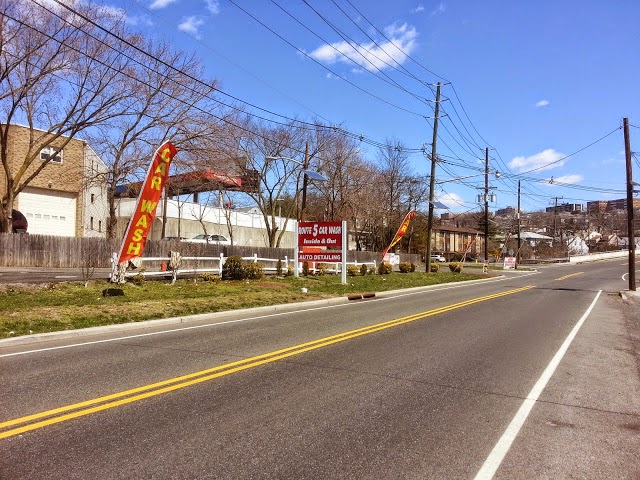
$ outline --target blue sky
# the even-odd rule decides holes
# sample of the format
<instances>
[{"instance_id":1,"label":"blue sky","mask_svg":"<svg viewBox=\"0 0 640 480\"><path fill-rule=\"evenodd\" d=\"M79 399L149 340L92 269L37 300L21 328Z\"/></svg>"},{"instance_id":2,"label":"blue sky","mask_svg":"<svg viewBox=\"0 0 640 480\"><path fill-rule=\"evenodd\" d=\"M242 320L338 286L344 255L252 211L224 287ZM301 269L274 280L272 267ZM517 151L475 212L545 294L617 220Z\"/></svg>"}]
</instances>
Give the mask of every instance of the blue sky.
<instances>
[{"instance_id":1,"label":"blue sky","mask_svg":"<svg viewBox=\"0 0 640 480\"><path fill-rule=\"evenodd\" d=\"M589 200L625 198L625 171L622 117L628 117L632 125L640 126L640 2L633 0L610 2L579 0L522 2L518 1L406 1L324 0L320 1L276 0L106 0L107 6L125 9L130 24L146 34L171 40L178 49L194 50L201 56L209 74L219 80L223 91L278 114L312 121L315 116L375 142L398 141L408 148L415 175L428 175L429 163L419 148L430 150L432 105L434 94L425 83L452 82L442 87L443 109L448 116L441 120L437 154L445 156L437 171L438 197L454 211L472 210L483 179L477 169L483 168L484 147L492 146L490 168L504 173L499 180L491 179L497 198L491 209L515 206L517 178L523 179L522 207L527 211L543 209L560 196L559 202L584 203ZM632 148L640 152L640 129L631 127ZM375 148L363 141L362 148L370 158L376 158ZM562 159L610 133L614 133L574 156ZM445 180L468 175L464 183ZM636 178L640 179L640 166L635 162ZM352 43L350 47L336 30Z\"/></svg>"}]
</instances>

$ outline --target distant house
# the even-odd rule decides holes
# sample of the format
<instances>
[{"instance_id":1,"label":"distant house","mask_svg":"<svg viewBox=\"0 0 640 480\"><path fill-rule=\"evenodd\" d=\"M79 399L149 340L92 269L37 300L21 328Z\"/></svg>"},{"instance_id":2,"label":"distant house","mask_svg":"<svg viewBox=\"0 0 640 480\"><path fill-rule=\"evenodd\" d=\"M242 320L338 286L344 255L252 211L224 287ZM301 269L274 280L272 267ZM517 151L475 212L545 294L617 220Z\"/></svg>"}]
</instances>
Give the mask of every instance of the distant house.
<instances>
[{"instance_id":1,"label":"distant house","mask_svg":"<svg viewBox=\"0 0 640 480\"><path fill-rule=\"evenodd\" d=\"M484 249L484 233L478 230L469 228L448 226L438 226L433 228L432 249L433 253L442 253L448 261L455 254L462 254L466 252L471 256L483 255Z\"/></svg>"},{"instance_id":2,"label":"distant house","mask_svg":"<svg viewBox=\"0 0 640 480\"><path fill-rule=\"evenodd\" d=\"M534 247L538 245L539 243L543 242L551 245L553 241L553 237L548 236L533 232L520 232L520 239L526 241L530 246Z\"/></svg>"},{"instance_id":3,"label":"distant house","mask_svg":"<svg viewBox=\"0 0 640 480\"><path fill-rule=\"evenodd\" d=\"M62 149L56 148L65 141L59 139L41 147L38 159L30 165L27 174L33 172L40 166L38 162L49 161L42 170L16 198L14 202L14 209L18 210L28 219L28 233L62 236L105 236L107 214L106 191L104 186L90 181L95 174L106 170L106 165L85 141L73 139ZM30 128L18 125L9 125L8 149L9 165L13 174L20 168L29 148ZM6 179L4 170L0 170L0 197L6 194Z\"/></svg>"}]
</instances>

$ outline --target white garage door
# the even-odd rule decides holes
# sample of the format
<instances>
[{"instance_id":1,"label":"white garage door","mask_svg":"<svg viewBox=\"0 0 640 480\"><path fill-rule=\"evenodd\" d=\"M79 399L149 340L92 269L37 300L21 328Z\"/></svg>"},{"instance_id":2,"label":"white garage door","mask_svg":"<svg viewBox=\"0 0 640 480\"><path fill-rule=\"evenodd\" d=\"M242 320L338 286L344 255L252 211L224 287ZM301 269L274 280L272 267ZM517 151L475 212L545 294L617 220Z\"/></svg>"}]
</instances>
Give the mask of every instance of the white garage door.
<instances>
[{"instance_id":1,"label":"white garage door","mask_svg":"<svg viewBox=\"0 0 640 480\"><path fill-rule=\"evenodd\" d=\"M76 236L76 195L72 193L41 190L27 188L18 195L18 210L24 214L28 222L28 233L37 234L63 236Z\"/></svg>"}]
</instances>

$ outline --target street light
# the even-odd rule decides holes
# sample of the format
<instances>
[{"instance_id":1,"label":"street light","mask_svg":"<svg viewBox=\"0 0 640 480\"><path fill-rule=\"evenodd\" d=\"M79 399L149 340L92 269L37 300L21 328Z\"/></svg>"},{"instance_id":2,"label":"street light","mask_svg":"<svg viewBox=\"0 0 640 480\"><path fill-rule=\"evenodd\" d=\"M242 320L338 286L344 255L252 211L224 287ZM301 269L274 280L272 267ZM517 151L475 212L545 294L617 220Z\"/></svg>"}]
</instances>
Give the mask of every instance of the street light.
<instances>
[{"instance_id":1,"label":"street light","mask_svg":"<svg viewBox=\"0 0 640 480\"><path fill-rule=\"evenodd\" d=\"M304 221L304 212L306 204L306 196L308 181L308 179L322 181L328 181L328 178L316 171L308 169L308 144L305 153L305 161L303 162L290 157L276 156L266 156L265 160L286 160L291 161L299 165L303 166L303 170L300 172L304 174L303 182L302 201L298 221Z\"/></svg>"}]
</instances>

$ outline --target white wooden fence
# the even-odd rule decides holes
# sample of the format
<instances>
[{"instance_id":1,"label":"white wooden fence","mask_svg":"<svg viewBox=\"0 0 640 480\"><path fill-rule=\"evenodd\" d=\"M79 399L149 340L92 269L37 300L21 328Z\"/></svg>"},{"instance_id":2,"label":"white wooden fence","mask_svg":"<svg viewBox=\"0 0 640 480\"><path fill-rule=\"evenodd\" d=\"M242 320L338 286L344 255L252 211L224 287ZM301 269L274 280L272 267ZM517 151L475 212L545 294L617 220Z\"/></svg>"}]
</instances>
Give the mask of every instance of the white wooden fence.
<instances>
[{"instance_id":1,"label":"white wooden fence","mask_svg":"<svg viewBox=\"0 0 640 480\"><path fill-rule=\"evenodd\" d=\"M188 263L184 267L180 266L176 269L169 269L170 257L140 257L136 260L140 263L140 267L133 270L127 270L125 277L131 278L140 275L144 277L172 277L174 281L178 276L205 273L211 273L222 277L223 266L227 258L222 253L215 257L180 257L181 264ZM278 261L282 261L282 269L285 274L288 270L289 266L294 267L294 260L286 256L282 259L272 258L262 258L255 255L241 258L243 262L261 263L266 274L276 274ZM376 260L371 262L347 262L347 266L353 265L359 268L364 264L370 267L377 268ZM326 273L341 274L341 263L329 264L330 266ZM311 264L309 270L312 274L318 272L317 265L322 262ZM299 262L299 273L303 273L302 262ZM151 264L147 268L144 264Z\"/></svg>"}]
</instances>

